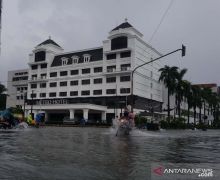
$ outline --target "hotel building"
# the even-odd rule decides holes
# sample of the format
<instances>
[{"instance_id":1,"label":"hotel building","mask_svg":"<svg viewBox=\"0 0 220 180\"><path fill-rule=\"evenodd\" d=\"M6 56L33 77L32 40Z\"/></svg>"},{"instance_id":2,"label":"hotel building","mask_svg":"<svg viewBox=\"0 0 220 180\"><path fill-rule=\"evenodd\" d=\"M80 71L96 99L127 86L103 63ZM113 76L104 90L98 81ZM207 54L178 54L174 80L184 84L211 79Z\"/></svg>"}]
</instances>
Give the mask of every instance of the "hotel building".
<instances>
[{"instance_id":1,"label":"hotel building","mask_svg":"<svg viewBox=\"0 0 220 180\"><path fill-rule=\"evenodd\" d=\"M124 22L110 31L106 40L103 41L102 46L93 48L69 52L64 52L63 48L50 38L36 46L29 56L28 71L24 70L20 71L25 73L25 79L20 81L19 77L24 75L18 75L18 82L13 81L18 71L9 72L8 77L9 78L8 89L14 89L8 94L18 94L19 88L27 89L26 114L33 113L43 112L47 121L62 121L64 117L77 118L83 118L87 120L106 120L110 122L115 115L119 116L125 106L131 104L131 73L134 68L162 55L143 40L143 35L128 22ZM135 98L134 112L138 112L146 110L152 104L154 104L158 112L162 112L162 84L158 83L159 75L158 69L161 68L160 60L140 68L134 73L133 86L133 91ZM13 101L7 100L7 106L12 106ZM22 97L17 95L13 95L18 100Z\"/></svg>"}]
</instances>

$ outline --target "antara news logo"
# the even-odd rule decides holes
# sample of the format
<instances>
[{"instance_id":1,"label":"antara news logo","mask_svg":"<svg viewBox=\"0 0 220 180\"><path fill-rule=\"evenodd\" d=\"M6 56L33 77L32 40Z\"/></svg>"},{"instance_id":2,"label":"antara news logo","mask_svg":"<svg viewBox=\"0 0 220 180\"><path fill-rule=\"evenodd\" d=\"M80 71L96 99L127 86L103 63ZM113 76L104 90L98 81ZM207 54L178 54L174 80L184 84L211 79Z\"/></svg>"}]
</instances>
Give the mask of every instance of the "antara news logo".
<instances>
[{"instance_id":1,"label":"antara news logo","mask_svg":"<svg viewBox=\"0 0 220 180\"><path fill-rule=\"evenodd\" d=\"M166 168L162 166L158 166L158 167L152 169L153 173L156 175L161 176L171 174L189 174L187 175L194 174L198 176L196 177L213 177L213 169L203 168Z\"/></svg>"}]
</instances>

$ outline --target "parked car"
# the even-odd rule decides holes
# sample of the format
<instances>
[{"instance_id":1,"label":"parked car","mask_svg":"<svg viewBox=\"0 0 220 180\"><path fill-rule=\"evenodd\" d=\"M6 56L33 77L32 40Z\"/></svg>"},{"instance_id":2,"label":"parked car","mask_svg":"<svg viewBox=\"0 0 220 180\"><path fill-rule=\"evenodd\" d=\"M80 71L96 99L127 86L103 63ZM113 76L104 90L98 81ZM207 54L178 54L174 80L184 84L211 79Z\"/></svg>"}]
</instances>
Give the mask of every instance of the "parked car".
<instances>
[{"instance_id":1,"label":"parked car","mask_svg":"<svg viewBox=\"0 0 220 180\"><path fill-rule=\"evenodd\" d=\"M80 124L80 123L79 119L76 118L72 119L68 118L70 117L64 117L63 120L63 124L72 124L76 125Z\"/></svg>"},{"instance_id":2,"label":"parked car","mask_svg":"<svg viewBox=\"0 0 220 180\"><path fill-rule=\"evenodd\" d=\"M96 125L97 123L97 121L92 119L88 119L86 122L86 125Z\"/></svg>"}]
</instances>

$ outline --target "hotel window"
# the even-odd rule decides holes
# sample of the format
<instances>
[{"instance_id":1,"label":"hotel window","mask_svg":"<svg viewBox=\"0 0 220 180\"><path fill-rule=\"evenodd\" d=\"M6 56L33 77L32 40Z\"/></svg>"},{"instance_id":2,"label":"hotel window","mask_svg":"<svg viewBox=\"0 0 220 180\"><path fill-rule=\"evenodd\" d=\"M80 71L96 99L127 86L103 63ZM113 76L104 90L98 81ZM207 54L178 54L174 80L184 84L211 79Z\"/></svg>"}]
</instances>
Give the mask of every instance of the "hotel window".
<instances>
[{"instance_id":1,"label":"hotel window","mask_svg":"<svg viewBox=\"0 0 220 180\"><path fill-rule=\"evenodd\" d=\"M116 82L116 77L110 77L106 78L106 83L112 83Z\"/></svg>"},{"instance_id":2,"label":"hotel window","mask_svg":"<svg viewBox=\"0 0 220 180\"><path fill-rule=\"evenodd\" d=\"M77 56L73 56L71 57L72 59L73 64L77 64L79 59L79 57Z\"/></svg>"},{"instance_id":3,"label":"hotel window","mask_svg":"<svg viewBox=\"0 0 220 180\"><path fill-rule=\"evenodd\" d=\"M86 80L82 80L82 85L86 85L90 84L90 79L84 79Z\"/></svg>"},{"instance_id":4,"label":"hotel window","mask_svg":"<svg viewBox=\"0 0 220 180\"><path fill-rule=\"evenodd\" d=\"M94 79L94 84L101 84L102 82L102 78L96 78L98 79Z\"/></svg>"},{"instance_id":5,"label":"hotel window","mask_svg":"<svg viewBox=\"0 0 220 180\"><path fill-rule=\"evenodd\" d=\"M24 87L24 90L27 90L27 87Z\"/></svg>"},{"instance_id":6,"label":"hotel window","mask_svg":"<svg viewBox=\"0 0 220 180\"><path fill-rule=\"evenodd\" d=\"M79 85L78 84L78 80L74 80L76 81L70 81L70 85L73 86Z\"/></svg>"},{"instance_id":7,"label":"hotel window","mask_svg":"<svg viewBox=\"0 0 220 180\"><path fill-rule=\"evenodd\" d=\"M107 72L115 72L116 70L116 66L107 66Z\"/></svg>"},{"instance_id":8,"label":"hotel window","mask_svg":"<svg viewBox=\"0 0 220 180\"><path fill-rule=\"evenodd\" d=\"M17 98L18 101L20 98L20 96L15 97Z\"/></svg>"},{"instance_id":9,"label":"hotel window","mask_svg":"<svg viewBox=\"0 0 220 180\"><path fill-rule=\"evenodd\" d=\"M20 91L20 87L19 88L18 86L17 91Z\"/></svg>"},{"instance_id":10,"label":"hotel window","mask_svg":"<svg viewBox=\"0 0 220 180\"><path fill-rule=\"evenodd\" d=\"M31 89L36 89L37 88L37 84L31 84Z\"/></svg>"},{"instance_id":11,"label":"hotel window","mask_svg":"<svg viewBox=\"0 0 220 180\"><path fill-rule=\"evenodd\" d=\"M83 55L84 61L84 63L86 63L90 62L90 57L92 57L88 54L84 54L86 55Z\"/></svg>"},{"instance_id":12,"label":"hotel window","mask_svg":"<svg viewBox=\"0 0 220 180\"><path fill-rule=\"evenodd\" d=\"M50 77L57 77L57 72L51 72L50 75Z\"/></svg>"},{"instance_id":13,"label":"hotel window","mask_svg":"<svg viewBox=\"0 0 220 180\"><path fill-rule=\"evenodd\" d=\"M79 74L79 70L71 70L71 75L78 75Z\"/></svg>"},{"instance_id":14,"label":"hotel window","mask_svg":"<svg viewBox=\"0 0 220 180\"><path fill-rule=\"evenodd\" d=\"M46 97L46 93L40 93L40 97Z\"/></svg>"},{"instance_id":15,"label":"hotel window","mask_svg":"<svg viewBox=\"0 0 220 180\"><path fill-rule=\"evenodd\" d=\"M40 88L46 88L46 83L40 83Z\"/></svg>"},{"instance_id":16,"label":"hotel window","mask_svg":"<svg viewBox=\"0 0 220 180\"><path fill-rule=\"evenodd\" d=\"M130 70L130 64L125 64L121 65L121 71L125 71Z\"/></svg>"},{"instance_id":17,"label":"hotel window","mask_svg":"<svg viewBox=\"0 0 220 180\"><path fill-rule=\"evenodd\" d=\"M121 94L125 94L130 93L130 88L121 88L120 91Z\"/></svg>"},{"instance_id":18,"label":"hotel window","mask_svg":"<svg viewBox=\"0 0 220 180\"><path fill-rule=\"evenodd\" d=\"M36 98L36 94L34 93L33 92L30 96L32 97L30 98Z\"/></svg>"},{"instance_id":19,"label":"hotel window","mask_svg":"<svg viewBox=\"0 0 220 180\"><path fill-rule=\"evenodd\" d=\"M82 74L89 74L90 72L90 68L85 68L87 69L82 69Z\"/></svg>"},{"instance_id":20,"label":"hotel window","mask_svg":"<svg viewBox=\"0 0 220 180\"><path fill-rule=\"evenodd\" d=\"M60 74L60 76L67 76L68 74L68 72L66 71L61 71Z\"/></svg>"},{"instance_id":21,"label":"hotel window","mask_svg":"<svg viewBox=\"0 0 220 180\"><path fill-rule=\"evenodd\" d=\"M102 95L102 90L94 90L93 93L93 95Z\"/></svg>"},{"instance_id":22,"label":"hotel window","mask_svg":"<svg viewBox=\"0 0 220 180\"><path fill-rule=\"evenodd\" d=\"M106 92L106 94L116 94L116 89L107 89Z\"/></svg>"},{"instance_id":23,"label":"hotel window","mask_svg":"<svg viewBox=\"0 0 220 180\"><path fill-rule=\"evenodd\" d=\"M38 65L33 65L32 64L31 69L34 70L38 69Z\"/></svg>"},{"instance_id":24,"label":"hotel window","mask_svg":"<svg viewBox=\"0 0 220 180\"><path fill-rule=\"evenodd\" d=\"M78 91L70 91L70 96L78 96Z\"/></svg>"},{"instance_id":25,"label":"hotel window","mask_svg":"<svg viewBox=\"0 0 220 180\"><path fill-rule=\"evenodd\" d=\"M41 64L41 69L47 68L47 64Z\"/></svg>"},{"instance_id":26,"label":"hotel window","mask_svg":"<svg viewBox=\"0 0 220 180\"><path fill-rule=\"evenodd\" d=\"M125 82L130 81L130 76L121 76L120 78L120 82Z\"/></svg>"},{"instance_id":27,"label":"hotel window","mask_svg":"<svg viewBox=\"0 0 220 180\"><path fill-rule=\"evenodd\" d=\"M50 85L50 87L57 87L57 82L51 82Z\"/></svg>"},{"instance_id":28,"label":"hotel window","mask_svg":"<svg viewBox=\"0 0 220 180\"><path fill-rule=\"evenodd\" d=\"M101 67L95 67L94 69L94 73L98 73L103 71L103 68Z\"/></svg>"},{"instance_id":29,"label":"hotel window","mask_svg":"<svg viewBox=\"0 0 220 180\"><path fill-rule=\"evenodd\" d=\"M37 78L37 74L35 74L31 76L32 78L32 80L36 80Z\"/></svg>"},{"instance_id":30,"label":"hotel window","mask_svg":"<svg viewBox=\"0 0 220 180\"><path fill-rule=\"evenodd\" d=\"M90 95L90 91L88 90L84 90L86 91L81 91L81 95L83 96L87 95Z\"/></svg>"},{"instance_id":31,"label":"hotel window","mask_svg":"<svg viewBox=\"0 0 220 180\"><path fill-rule=\"evenodd\" d=\"M68 58L64 57L61 58L62 62L63 67L64 66L68 64Z\"/></svg>"},{"instance_id":32,"label":"hotel window","mask_svg":"<svg viewBox=\"0 0 220 180\"><path fill-rule=\"evenodd\" d=\"M121 52L120 54L120 58L132 57L131 56L131 51L127 51L125 52Z\"/></svg>"},{"instance_id":33,"label":"hotel window","mask_svg":"<svg viewBox=\"0 0 220 180\"><path fill-rule=\"evenodd\" d=\"M118 37L111 40L111 50L113 50L127 48L127 39L129 39L125 36L120 36L122 37Z\"/></svg>"},{"instance_id":34,"label":"hotel window","mask_svg":"<svg viewBox=\"0 0 220 180\"><path fill-rule=\"evenodd\" d=\"M67 96L67 92L61 92L60 91L59 96L63 97Z\"/></svg>"},{"instance_id":35,"label":"hotel window","mask_svg":"<svg viewBox=\"0 0 220 180\"><path fill-rule=\"evenodd\" d=\"M49 92L49 97L56 97L56 92L51 92L50 94Z\"/></svg>"},{"instance_id":36,"label":"hotel window","mask_svg":"<svg viewBox=\"0 0 220 180\"><path fill-rule=\"evenodd\" d=\"M116 59L116 54L108 54L106 57L107 61L108 60Z\"/></svg>"},{"instance_id":37,"label":"hotel window","mask_svg":"<svg viewBox=\"0 0 220 180\"><path fill-rule=\"evenodd\" d=\"M20 99L23 100L23 95L22 96L21 94Z\"/></svg>"},{"instance_id":38,"label":"hotel window","mask_svg":"<svg viewBox=\"0 0 220 180\"><path fill-rule=\"evenodd\" d=\"M45 61L46 57L46 52L44 51L38 51L40 52L36 52L35 55L35 62L44 61Z\"/></svg>"},{"instance_id":39,"label":"hotel window","mask_svg":"<svg viewBox=\"0 0 220 180\"><path fill-rule=\"evenodd\" d=\"M67 86L67 81L62 81L61 83L60 81L60 86Z\"/></svg>"},{"instance_id":40,"label":"hotel window","mask_svg":"<svg viewBox=\"0 0 220 180\"><path fill-rule=\"evenodd\" d=\"M43 74L41 74L41 79L46 79L47 74L45 73Z\"/></svg>"}]
</instances>

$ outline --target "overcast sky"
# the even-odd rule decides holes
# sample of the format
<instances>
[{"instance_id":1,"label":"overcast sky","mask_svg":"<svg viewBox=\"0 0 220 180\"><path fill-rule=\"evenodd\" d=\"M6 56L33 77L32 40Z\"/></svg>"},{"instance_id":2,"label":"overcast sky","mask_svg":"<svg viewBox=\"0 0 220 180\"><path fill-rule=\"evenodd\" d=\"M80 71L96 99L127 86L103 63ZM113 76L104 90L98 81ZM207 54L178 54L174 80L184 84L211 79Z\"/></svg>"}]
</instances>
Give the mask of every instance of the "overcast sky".
<instances>
[{"instance_id":1,"label":"overcast sky","mask_svg":"<svg viewBox=\"0 0 220 180\"><path fill-rule=\"evenodd\" d=\"M1 43L1 50L0 81L5 83L7 80L7 71L16 69L27 68L28 56L36 45L47 39L50 35L54 41L64 48L64 51L69 51L102 46L102 41L106 39L110 30L124 21L126 16L129 23L141 32L145 41L149 42L164 13L171 1L169 0L3 0ZM220 0L174 0L159 29L150 43L153 47L163 54L181 47L182 42L187 46L187 54L183 59L179 53L175 54L163 59L163 63L189 69L185 78L194 83L215 83L220 84L220 80L219 76L220 72L220 13L219 9L220 5Z\"/></svg>"}]
</instances>

